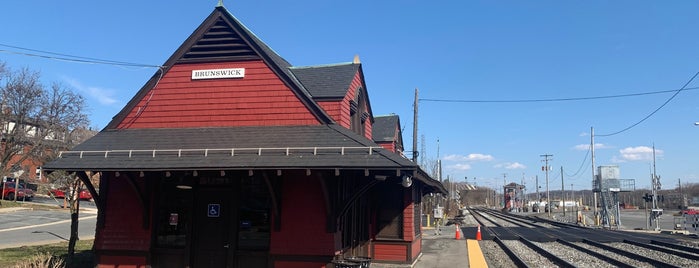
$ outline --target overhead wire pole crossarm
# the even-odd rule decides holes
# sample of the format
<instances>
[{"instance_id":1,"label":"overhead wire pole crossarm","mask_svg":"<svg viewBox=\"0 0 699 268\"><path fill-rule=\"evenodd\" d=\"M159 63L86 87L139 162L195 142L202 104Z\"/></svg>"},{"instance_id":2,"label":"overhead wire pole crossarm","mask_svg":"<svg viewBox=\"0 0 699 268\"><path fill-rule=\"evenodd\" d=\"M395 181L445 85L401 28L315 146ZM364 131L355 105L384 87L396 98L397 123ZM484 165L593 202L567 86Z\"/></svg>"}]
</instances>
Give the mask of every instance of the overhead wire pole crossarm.
<instances>
[{"instance_id":1,"label":"overhead wire pole crossarm","mask_svg":"<svg viewBox=\"0 0 699 268\"><path fill-rule=\"evenodd\" d=\"M419 153L417 148L417 144L418 124L417 126L418 118L418 89L416 88L415 87L414 106L413 129L413 148L412 161L417 164L417 158Z\"/></svg>"},{"instance_id":2,"label":"overhead wire pole crossarm","mask_svg":"<svg viewBox=\"0 0 699 268\"><path fill-rule=\"evenodd\" d=\"M544 157L545 166L541 168L545 171L546 180L546 184L547 200L545 208L545 210L548 210L548 215L550 219L551 215L551 212L552 208L550 200L549 181L549 177L548 175L550 167L549 166L549 159L554 155L548 154L544 154L539 156Z\"/></svg>"}]
</instances>

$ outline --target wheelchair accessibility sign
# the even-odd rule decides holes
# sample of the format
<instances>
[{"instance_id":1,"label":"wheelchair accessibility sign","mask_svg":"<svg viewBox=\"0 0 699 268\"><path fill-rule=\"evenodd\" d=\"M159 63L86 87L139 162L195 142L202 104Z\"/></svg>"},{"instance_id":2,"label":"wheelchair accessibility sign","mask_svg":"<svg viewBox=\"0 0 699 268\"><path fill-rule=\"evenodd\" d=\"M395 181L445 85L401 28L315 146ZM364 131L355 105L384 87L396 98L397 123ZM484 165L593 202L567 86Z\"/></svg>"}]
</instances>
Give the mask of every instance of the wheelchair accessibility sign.
<instances>
[{"instance_id":1,"label":"wheelchair accessibility sign","mask_svg":"<svg viewBox=\"0 0 699 268\"><path fill-rule=\"evenodd\" d=\"M220 204L208 204L207 212L207 216L210 217L219 217L220 215Z\"/></svg>"}]
</instances>

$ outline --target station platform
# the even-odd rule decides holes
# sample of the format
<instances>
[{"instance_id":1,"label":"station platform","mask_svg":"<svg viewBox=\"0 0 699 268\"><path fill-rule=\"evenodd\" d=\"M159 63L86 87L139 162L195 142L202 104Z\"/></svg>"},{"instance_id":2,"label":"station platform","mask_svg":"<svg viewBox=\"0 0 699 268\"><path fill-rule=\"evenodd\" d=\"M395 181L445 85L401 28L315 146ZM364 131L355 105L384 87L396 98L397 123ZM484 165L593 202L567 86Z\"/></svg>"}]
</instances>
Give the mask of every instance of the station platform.
<instances>
[{"instance_id":1,"label":"station platform","mask_svg":"<svg viewBox=\"0 0 699 268\"><path fill-rule=\"evenodd\" d=\"M423 268L446 267L487 267L487 265L479 244L475 237L470 237L461 231L458 239L456 239L456 225L441 226L438 234L434 227L424 227L422 230L422 253L413 264L408 265L404 264L400 265L396 264L372 263L371 268ZM467 226L467 230L473 226Z\"/></svg>"}]
</instances>

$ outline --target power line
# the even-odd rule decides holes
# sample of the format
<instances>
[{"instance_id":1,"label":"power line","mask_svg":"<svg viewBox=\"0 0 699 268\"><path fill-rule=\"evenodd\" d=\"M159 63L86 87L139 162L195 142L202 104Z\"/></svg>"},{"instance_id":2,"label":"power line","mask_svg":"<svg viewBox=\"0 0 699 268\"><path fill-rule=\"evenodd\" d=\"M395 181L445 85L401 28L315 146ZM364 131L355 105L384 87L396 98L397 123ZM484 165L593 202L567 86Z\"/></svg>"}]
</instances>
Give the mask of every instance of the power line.
<instances>
[{"instance_id":1,"label":"power line","mask_svg":"<svg viewBox=\"0 0 699 268\"><path fill-rule=\"evenodd\" d=\"M591 148L588 148L588 149L582 163L581 164L579 168L575 173L571 175L566 172L565 173L566 176L570 177L574 177L578 175L583 169L583 168L587 162L589 154L591 150Z\"/></svg>"},{"instance_id":2,"label":"power line","mask_svg":"<svg viewBox=\"0 0 699 268\"><path fill-rule=\"evenodd\" d=\"M661 105L652 112L645 117L639 121L619 131L608 134L597 135L595 136L603 137L612 136L626 131L638 125L646 120L652 116L660 110L665 106L672 100L681 92L686 90L689 88L685 88L699 75L699 71L698 71L678 90L669 98Z\"/></svg>"},{"instance_id":3,"label":"power line","mask_svg":"<svg viewBox=\"0 0 699 268\"><path fill-rule=\"evenodd\" d=\"M95 64L114 65L118 66L139 67L144 67L161 68L165 66L125 62L93 58L52 52L14 46L0 43L0 46L33 52L35 53L22 52L10 50L0 49L0 52L21 55L27 56L44 58L48 59L81 63ZM35 54L37 53L42 53L48 55Z\"/></svg>"},{"instance_id":4,"label":"power line","mask_svg":"<svg viewBox=\"0 0 699 268\"><path fill-rule=\"evenodd\" d=\"M438 99L422 98L418 101L433 102L458 103L524 103L547 102L577 101L602 99L617 98L634 97L639 96L659 94L670 93L675 92L675 95L681 91L685 91L699 89L699 87L693 87L689 88L686 88L671 90L656 91L648 92L601 96L581 97L560 98L542 99L497 100L465 100L443 99Z\"/></svg>"}]
</instances>

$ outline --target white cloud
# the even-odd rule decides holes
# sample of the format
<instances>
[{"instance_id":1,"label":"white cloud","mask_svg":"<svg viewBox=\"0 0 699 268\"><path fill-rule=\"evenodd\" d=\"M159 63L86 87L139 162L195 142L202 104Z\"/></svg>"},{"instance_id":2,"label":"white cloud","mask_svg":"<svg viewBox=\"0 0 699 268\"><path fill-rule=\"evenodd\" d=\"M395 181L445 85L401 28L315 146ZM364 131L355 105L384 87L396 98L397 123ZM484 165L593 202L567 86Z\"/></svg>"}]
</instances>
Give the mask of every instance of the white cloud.
<instances>
[{"instance_id":1,"label":"white cloud","mask_svg":"<svg viewBox=\"0 0 699 268\"><path fill-rule=\"evenodd\" d=\"M580 144L573 147L574 150L584 151L589 150L590 146L589 144ZM610 146L600 143L595 143L595 149L606 149L611 148Z\"/></svg>"},{"instance_id":2,"label":"white cloud","mask_svg":"<svg viewBox=\"0 0 699 268\"><path fill-rule=\"evenodd\" d=\"M448 168L452 170L461 170L461 171L465 170L469 170L471 169L471 165L467 164L456 164L454 165L450 165Z\"/></svg>"},{"instance_id":3,"label":"white cloud","mask_svg":"<svg viewBox=\"0 0 699 268\"><path fill-rule=\"evenodd\" d=\"M85 94L89 97L97 100L100 104L105 105L113 105L119 101L113 97L114 93L113 90L97 87L84 85L75 79L67 77L62 78L71 86L81 92Z\"/></svg>"},{"instance_id":4,"label":"white cloud","mask_svg":"<svg viewBox=\"0 0 699 268\"><path fill-rule=\"evenodd\" d=\"M493 167L497 168L514 169L526 169L526 166L520 163L516 162L513 163L508 162L504 163L497 164Z\"/></svg>"},{"instance_id":5,"label":"white cloud","mask_svg":"<svg viewBox=\"0 0 699 268\"><path fill-rule=\"evenodd\" d=\"M480 154L469 154L465 156L456 154L452 154L444 157L443 160L448 161L462 162L463 161L491 161L495 158L494 157L490 155Z\"/></svg>"},{"instance_id":6,"label":"white cloud","mask_svg":"<svg viewBox=\"0 0 699 268\"><path fill-rule=\"evenodd\" d=\"M619 150L620 154L618 158L616 157L613 158L614 161L624 162L625 161L648 161L653 160L653 148L645 146L639 146L635 147L629 147ZM655 149L655 153L656 157L662 157L663 153L663 150Z\"/></svg>"}]
</instances>

